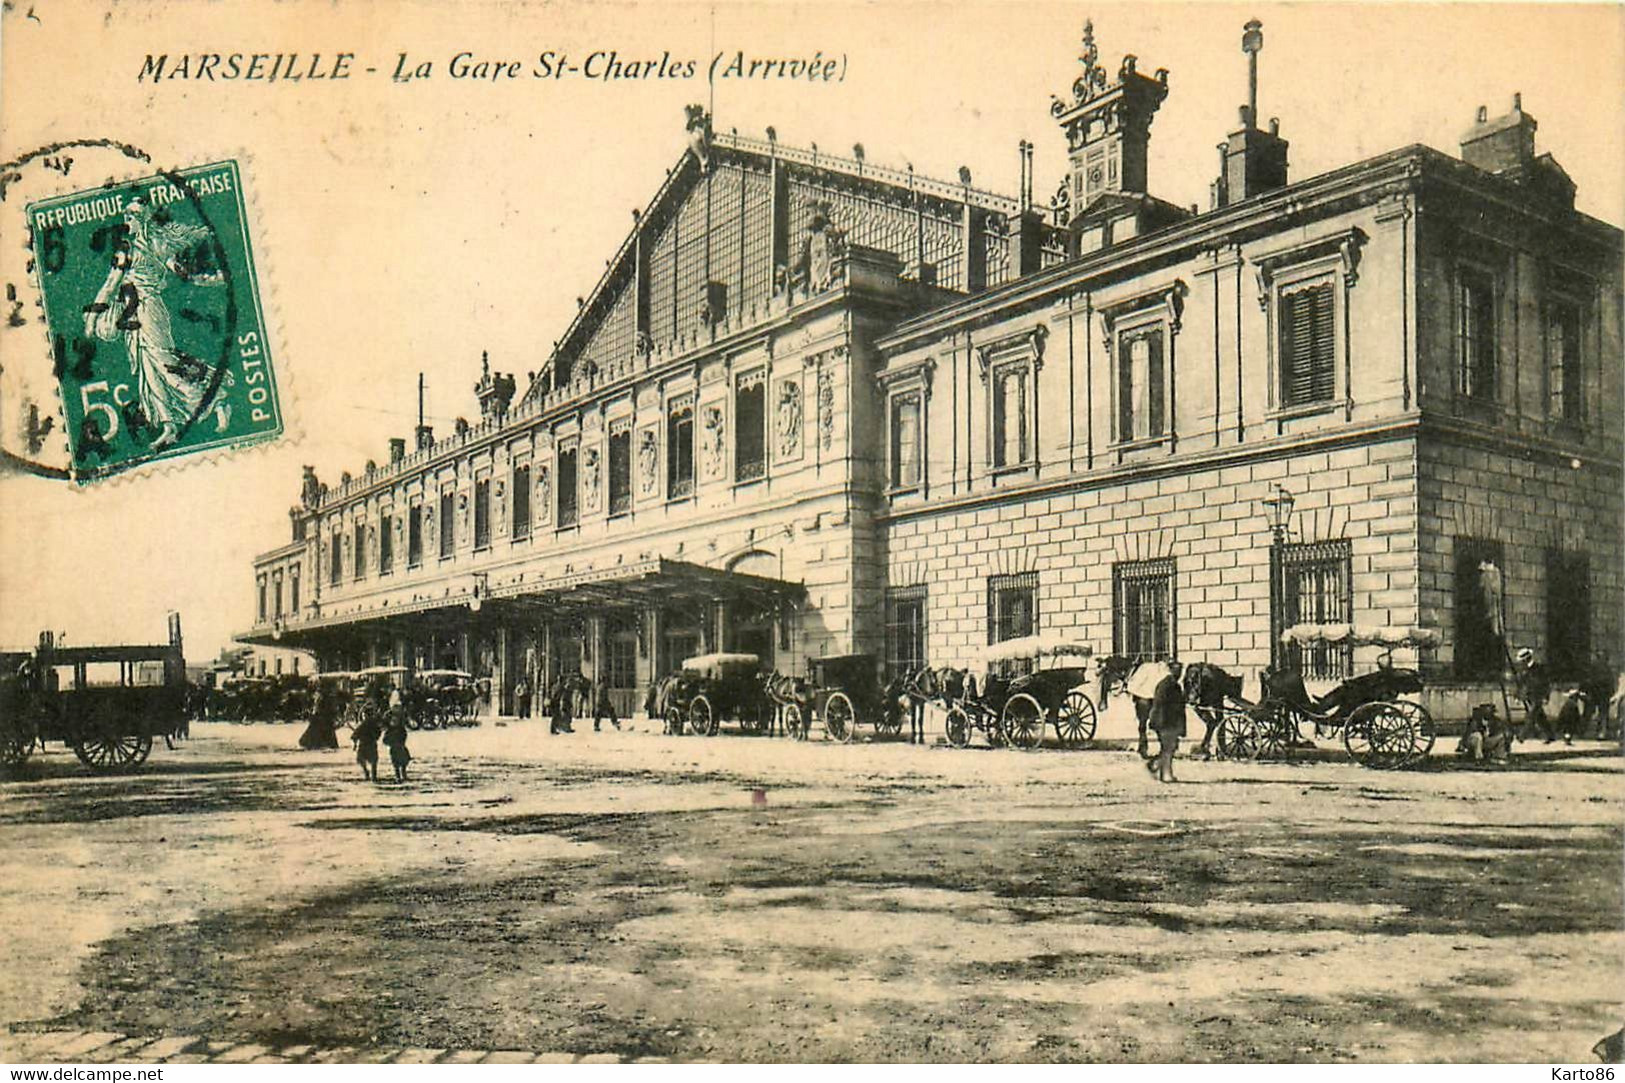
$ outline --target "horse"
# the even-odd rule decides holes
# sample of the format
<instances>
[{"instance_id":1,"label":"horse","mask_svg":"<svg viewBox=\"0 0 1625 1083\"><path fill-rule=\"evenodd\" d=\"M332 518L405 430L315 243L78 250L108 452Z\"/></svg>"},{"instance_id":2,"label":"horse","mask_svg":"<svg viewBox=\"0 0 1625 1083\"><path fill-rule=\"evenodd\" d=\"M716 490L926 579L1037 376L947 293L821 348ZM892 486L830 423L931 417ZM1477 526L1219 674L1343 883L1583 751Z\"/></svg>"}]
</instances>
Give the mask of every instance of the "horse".
<instances>
[{"instance_id":1,"label":"horse","mask_svg":"<svg viewBox=\"0 0 1625 1083\"><path fill-rule=\"evenodd\" d=\"M1252 703L1242 697L1243 678L1210 663L1198 662L1184 667L1183 688L1186 701L1203 720L1205 727L1204 736L1197 747L1206 759L1212 757L1212 737L1223 718L1222 710L1227 700L1232 700L1244 707L1253 707Z\"/></svg>"},{"instance_id":2,"label":"horse","mask_svg":"<svg viewBox=\"0 0 1625 1083\"><path fill-rule=\"evenodd\" d=\"M1134 657L1112 655L1097 657L1096 662L1099 685L1099 708L1104 711L1112 689L1116 688L1131 698L1136 713L1138 733L1137 750L1142 759L1149 759L1148 730L1152 699L1156 684L1168 673L1167 662L1160 660L1143 661Z\"/></svg>"},{"instance_id":3,"label":"horse","mask_svg":"<svg viewBox=\"0 0 1625 1083\"><path fill-rule=\"evenodd\" d=\"M925 731L924 710L926 703L935 697L935 693L925 691L924 684L932 679L933 671L927 666L922 666L918 670L898 673L883 689L883 707L888 719L897 718L900 730L901 724L900 714L906 713L909 719L910 727L909 743L925 744Z\"/></svg>"},{"instance_id":4,"label":"horse","mask_svg":"<svg viewBox=\"0 0 1625 1083\"><path fill-rule=\"evenodd\" d=\"M1137 657L1114 655L1097 656L1095 661L1099 686L1098 704L1101 710L1106 708L1111 690L1125 691L1128 680L1141 663Z\"/></svg>"}]
</instances>

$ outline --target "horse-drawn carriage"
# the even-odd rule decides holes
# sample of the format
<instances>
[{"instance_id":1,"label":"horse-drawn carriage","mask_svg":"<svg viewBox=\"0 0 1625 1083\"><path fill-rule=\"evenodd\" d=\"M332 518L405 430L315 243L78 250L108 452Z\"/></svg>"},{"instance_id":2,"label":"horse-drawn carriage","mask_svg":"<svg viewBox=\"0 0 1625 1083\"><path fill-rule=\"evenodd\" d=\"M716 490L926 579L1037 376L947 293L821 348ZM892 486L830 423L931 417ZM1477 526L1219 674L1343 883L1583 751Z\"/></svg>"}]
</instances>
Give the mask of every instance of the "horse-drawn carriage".
<instances>
[{"instance_id":1,"label":"horse-drawn carriage","mask_svg":"<svg viewBox=\"0 0 1625 1083\"><path fill-rule=\"evenodd\" d=\"M990 744L1034 748L1042 742L1045 723L1052 725L1059 743L1065 747L1078 747L1093 739L1098 723L1098 711L1083 686L1094 678L1084 661L1093 654L1091 646L1058 637L1034 635L1002 641L987 647L970 665L936 673L936 692L948 710L945 725L948 742L955 747L967 747L975 730L985 731ZM979 686L973 672L982 674Z\"/></svg>"},{"instance_id":2,"label":"horse-drawn carriage","mask_svg":"<svg viewBox=\"0 0 1625 1083\"><path fill-rule=\"evenodd\" d=\"M680 673L668 676L658 691L667 732L679 735L686 730L697 735L716 736L723 721L737 722L746 733L758 734L770 732L776 713L776 703L767 693L759 658L756 654L719 652L687 658L682 663Z\"/></svg>"},{"instance_id":3,"label":"horse-drawn carriage","mask_svg":"<svg viewBox=\"0 0 1625 1083\"><path fill-rule=\"evenodd\" d=\"M428 729L473 724L480 693L477 682L473 675L462 670L419 670L406 696L407 722L412 729Z\"/></svg>"},{"instance_id":4,"label":"horse-drawn carriage","mask_svg":"<svg viewBox=\"0 0 1625 1083\"><path fill-rule=\"evenodd\" d=\"M1339 650L1370 645L1383 649L1376 670L1345 680L1318 698L1309 696L1300 673L1292 669L1265 671L1263 701L1249 710L1228 710L1224 720L1223 748L1235 758L1276 758L1290 755L1295 748L1304 747L1303 724L1311 723L1316 737L1340 733L1345 749L1355 761L1372 768L1399 768L1418 762L1431 751L1437 735L1430 713L1412 697L1422 691L1423 683L1417 670L1392 666L1392 652L1403 647L1417 649L1438 646L1441 637L1436 630L1413 627L1299 624L1285 630L1280 638L1284 645Z\"/></svg>"},{"instance_id":5,"label":"horse-drawn carriage","mask_svg":"<svg viewBox=\"0 0 1625 1083\"><path fill-rule=\"evenodd\" d=\"M37 651L17 659L0 678L0 765L18 766L47 741L60 741L72 749L82 764L101 774L141 766L150 753L154 736L170 737L185 723L188 691L178 615L170 615L168 644L149 646L58 647L49 632L41 635ZM118 665L117 681L100 682L90 668Z\"/></svg>"},{"instance_id":6,"label":"horse-drawn carriage","mask_svg":"<svg viewBox=\"0 0 1625 1083\"><path fill-rule=\"evenodd\" d=\"M901 731L904 714L901 680L883 686L879 679L877 659L872 654L852 654L809 659L810 676L799 702L789 702L784 708L786 734L795 729L804 737L815 718L823 724L827 736L834 741L849 742L855 738L859 724L871 724L878 736L897 736Z\"/></svg>"}]
</instances>

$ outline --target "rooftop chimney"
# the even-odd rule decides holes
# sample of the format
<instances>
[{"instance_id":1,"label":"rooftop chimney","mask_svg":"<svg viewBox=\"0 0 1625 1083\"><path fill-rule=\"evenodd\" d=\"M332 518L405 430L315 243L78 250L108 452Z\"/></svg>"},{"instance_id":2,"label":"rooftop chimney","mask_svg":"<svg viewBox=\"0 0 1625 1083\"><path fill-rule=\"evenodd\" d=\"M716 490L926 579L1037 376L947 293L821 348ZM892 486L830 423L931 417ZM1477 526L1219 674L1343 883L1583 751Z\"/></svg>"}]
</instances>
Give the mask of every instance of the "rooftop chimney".
<instances>
[{"instance_id":1,"label":"rooftop chimney","mask_svg":"<svg viewBox=\"0 0 1625 1083\"><path fill-rule=\"evenodd\" d=\"M397 463L403 460L406 454L406 440L403 438L389 438L389 457L388 461L392 464Z\"/></svg>"},{"instance_id":2,"label":"rooftop chimney","mask_svg":"<svg viewBox=\"0 0 1625 1083\"><path fill-rule=\"evenodd\" d=\"M1551 154L1536 155L1534 134L1538 126L1535 118L1521 110L1521 93L1514 93L1510 113L1490 119L1485 106L1478 107L1475 124L1461 137L1461 155L1464 161L1479 169L1524 184L1536 194L1572 209L1575 185Z\"/></svg>"},{"instance_id":3,"label":"rooftop chimney","mask_svg":"<svg viewBox=\"0 0 1625 1083\"><path fill-rule=\"evenodd\" d=\"M426 424L420 424L414 428L415 450L424 450L433 446L434 442L433 427Z\"/></svg>"},{"instance_id":4,"label":"rooftop chimney","mask_svg":"<svg viewBox=\"0 0 1625 1083\"><path fill-rule=\"evenodd\" d=\"M1521 110L1521 93L1514 93L1511 112L1489 120L1486 106L1479 106L1475 124L1461 137L1461 157L1469 164L1490 173L1510 174L1519 179L1534 161L1536 119Z\"/></svg>"},{"instance_id":5,"label":"rooftop chimney","mask_svg":"<svg viewBox=\"0 0 1625 1083\"><path fill-rule=\"evenodd\" d=\"M1279 120L1271 118L1267 132L1258 128L1258 54L1263 48L1262 23L1253 18L1245 24L1241 46L1248 59L1248 103L1239 109L1239 128L1228 135L1226 143L1221 145L1221 174L1213 189L1213 206L1222 207L1286 186L1288 173L1288 142L1279 136Z\"/></svg>"}]
</instances>

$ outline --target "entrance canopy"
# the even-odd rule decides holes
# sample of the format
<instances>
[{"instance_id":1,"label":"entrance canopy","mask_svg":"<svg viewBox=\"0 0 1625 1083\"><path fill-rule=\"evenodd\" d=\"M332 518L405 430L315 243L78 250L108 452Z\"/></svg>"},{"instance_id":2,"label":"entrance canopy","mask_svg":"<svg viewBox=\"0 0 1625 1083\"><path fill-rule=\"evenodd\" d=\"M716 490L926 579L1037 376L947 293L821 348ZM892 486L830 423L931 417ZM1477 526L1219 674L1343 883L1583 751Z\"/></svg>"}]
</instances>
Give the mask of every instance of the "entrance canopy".
<instances>
[{"instance_id":1,"label":"entrance canopy","mask_svg":"<svg viewBox=\"0 0 1625 1083\"><path fill-rule=\"evenodd\" d=\"M311 650L340 638L348 631L369 632L449 629L467 626L470 615L506 617L522 622L596 614L615 608L676 607L720 603L762 612L798 602L806 592L800 583L657 557L607 567L569 571L551 576L517 572L507 577L500 571L457 574L454 579L462 589L446 591L444 596L394 604L385 599L377 606L282 625L237 636L240 642ZM430 591L447 580L423 585Z\"/></svg>"}]
</instances>

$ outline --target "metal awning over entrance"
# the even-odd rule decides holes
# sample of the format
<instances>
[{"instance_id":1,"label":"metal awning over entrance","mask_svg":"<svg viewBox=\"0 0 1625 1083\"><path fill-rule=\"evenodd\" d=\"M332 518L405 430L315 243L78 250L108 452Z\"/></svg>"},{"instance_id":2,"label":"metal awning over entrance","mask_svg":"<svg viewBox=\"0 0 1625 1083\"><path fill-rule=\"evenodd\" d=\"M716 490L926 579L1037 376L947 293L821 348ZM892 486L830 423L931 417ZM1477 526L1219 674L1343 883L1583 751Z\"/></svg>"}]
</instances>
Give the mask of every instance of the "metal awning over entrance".
<instances>
[{"instance_id":1,"label":"metal awning over entrance","mask_svg":"<svg viewBox=\"0 0 1625 1083\"><path fill-rule=\"evenodd\" d=\"M471 614L541 620L599 613L609 608L688 607L710 603L721 603L763 612L796 604L805 596L804 584L659 557L616 565L532 578L524 572L502 579L500 571L463 573L458 577L470 581L468 588L439 597L302 620L270 629L257 629L236 637L239 642L290 648L312 648L347 631L370 631L447 628L465 624Z\"/></svg>"}]
</instances>

